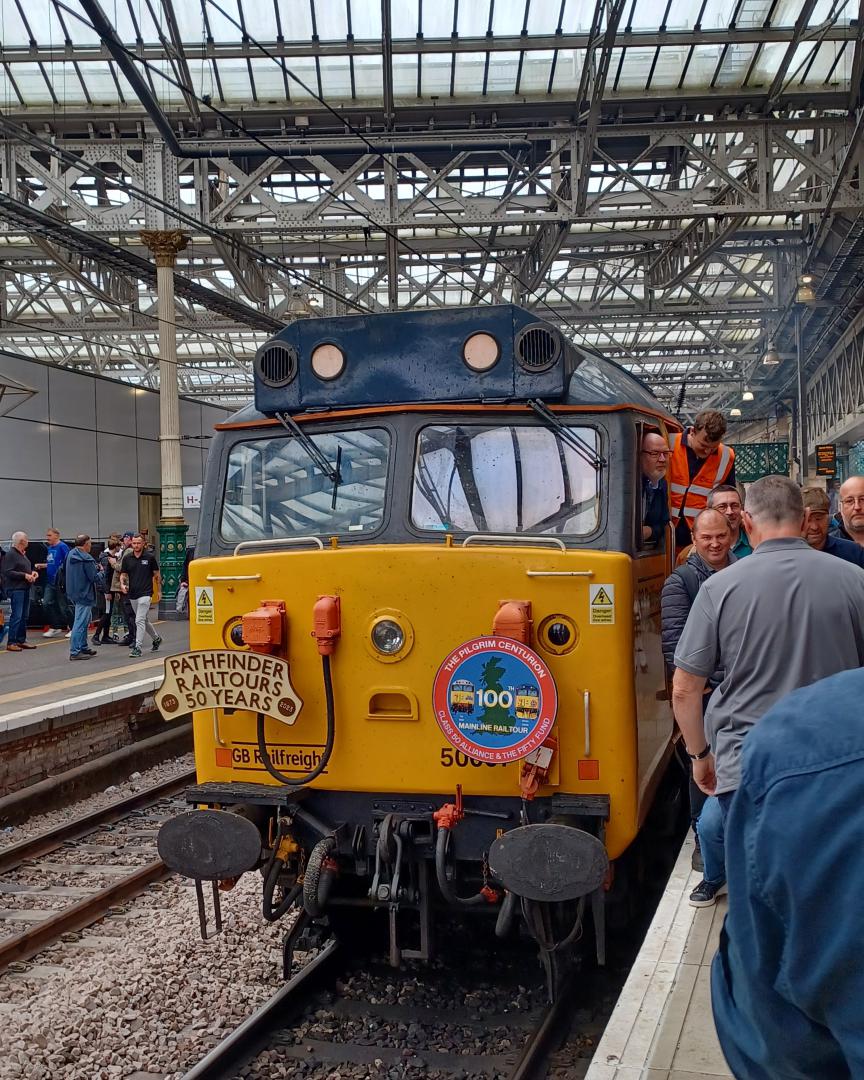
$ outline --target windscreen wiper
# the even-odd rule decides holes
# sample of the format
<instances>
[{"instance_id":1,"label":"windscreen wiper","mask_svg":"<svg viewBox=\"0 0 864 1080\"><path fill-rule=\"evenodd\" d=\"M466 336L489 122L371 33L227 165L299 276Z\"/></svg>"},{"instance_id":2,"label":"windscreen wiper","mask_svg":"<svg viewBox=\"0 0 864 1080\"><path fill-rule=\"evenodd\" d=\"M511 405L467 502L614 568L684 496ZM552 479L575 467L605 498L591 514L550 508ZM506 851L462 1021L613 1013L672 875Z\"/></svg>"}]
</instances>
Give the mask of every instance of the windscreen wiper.
<instances>
[{"instance_id":1,"label":"windscreen wiper","mask_svg":"<svg viewBox=\"0 0 864 1080\"><path fill-rule=\"evenodd\" d=\"M563 441L581 458L588 464L598 471L607 464L606 459L596 453L594 449L571 428L563 424L547 407L540 399L529 399L527 403L532 410L548 428L556 432Z\"/></svg>"},{"instance_id":2,"label":"windscreen wiper","mask_svg":"<svg viewBox=\"0 0 864 1080\"><path fill-rule=\"evenodd\" d=\"M341 453L341 447L337 459L337 463L335 467L331 465L325 456L310 437L301 428L293 418L286 413L276 412L275 416L285 429L300 442L310 458L320 471L324 473L334 486L333 494L334 504L338 487L342 481L340 473Z\"/></svg>"}]
</instances>

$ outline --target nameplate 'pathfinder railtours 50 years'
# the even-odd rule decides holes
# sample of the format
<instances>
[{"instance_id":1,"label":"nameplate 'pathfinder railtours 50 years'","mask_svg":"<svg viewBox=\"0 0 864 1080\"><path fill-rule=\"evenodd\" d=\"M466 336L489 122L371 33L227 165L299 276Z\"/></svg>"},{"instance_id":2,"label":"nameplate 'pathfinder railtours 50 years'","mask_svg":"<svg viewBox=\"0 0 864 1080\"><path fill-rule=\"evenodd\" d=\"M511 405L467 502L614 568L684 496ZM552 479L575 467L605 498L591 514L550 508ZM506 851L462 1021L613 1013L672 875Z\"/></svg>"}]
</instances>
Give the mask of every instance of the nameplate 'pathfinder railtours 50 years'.
<instances>
[{"instance_id":1,"label":"nameplate 'pathfinder railtours 50 years'","mask_svg":"<svg viewBox=\"0 0 864 1080\"><path fill-rule=\"evenodd\" d=\"M282 658L235 650L201 650L165 658L165 679L155 693L156 704L166 721L193 710L212 708L240 709L264 714L289 725L295 722L303 704L290 682L289 664Z\"/></svg>"}]
</instances>

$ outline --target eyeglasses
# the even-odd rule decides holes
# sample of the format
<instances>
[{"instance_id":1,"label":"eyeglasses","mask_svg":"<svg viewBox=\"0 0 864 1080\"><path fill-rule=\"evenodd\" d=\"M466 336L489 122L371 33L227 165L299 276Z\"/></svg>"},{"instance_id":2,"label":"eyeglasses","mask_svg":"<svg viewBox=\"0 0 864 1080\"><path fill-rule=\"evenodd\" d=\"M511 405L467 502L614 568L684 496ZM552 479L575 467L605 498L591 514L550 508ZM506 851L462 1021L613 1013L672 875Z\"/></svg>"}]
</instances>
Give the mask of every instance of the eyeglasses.
<instances>
[{"instance_id":1,"label":"eyeglasses","mask_svg":"<svg viewBox=\"0 0 864 1080\"><path fill-rule=\"evenodd\" d=\"M741 510L741 503L713 503L710 509L713 509L722 512L733 510Z\"/></svg>"},{"instance_id":2,"label":"eyeglasses","mask_svg":"<svg viewBox=\"0 0 864 1080\"><path fill-rule=\"evenodd\" d=\"M670 456L671 452L670 450L661 451L643 450L641 452L653 458L657 458L666 457Z\"/></svg>"},{"instance_id":3,"label":"eyeglasses","mask_svg":"<svg viewBox=\"0 0 864 1080\"><path fill-rule=\"evenodd\" d=\"M845 507L859 506L864 506L864 495L859 496L847 496L840 500L841 505Z\"/></svg>"}]
</instances>

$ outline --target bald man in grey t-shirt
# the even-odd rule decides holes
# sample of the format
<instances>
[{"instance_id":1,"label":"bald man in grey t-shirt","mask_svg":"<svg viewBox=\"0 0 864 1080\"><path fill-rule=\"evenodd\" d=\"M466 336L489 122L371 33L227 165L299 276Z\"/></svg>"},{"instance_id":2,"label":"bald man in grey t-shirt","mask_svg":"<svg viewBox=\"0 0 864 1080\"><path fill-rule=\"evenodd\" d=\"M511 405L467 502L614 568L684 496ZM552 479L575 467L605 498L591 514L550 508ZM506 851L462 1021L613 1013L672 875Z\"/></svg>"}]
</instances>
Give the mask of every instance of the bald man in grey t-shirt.
<instances>
[{"instance_id":1,"label":"bald man in grey t-shirt","mask_svg":"<svg viewBox=\"0 0 864 1080\"><path fill-rule=\"evenodd\" d=\"M675 653L673 708L694 768L694 780L706 793L730 797L739 784L741 746L748 731L775 702L791 691L841 671L864 666L864 570L811 548L801 537L804 509L800 490L788 477L768 476L753 484L748 492L745 525L754 547L753 556L713 575L700 589ZM710 700L703 724L701 702L707 678L719 667L726 675ZM729 799L720 798L724 812Z\"/></svg>"}]
</instances>

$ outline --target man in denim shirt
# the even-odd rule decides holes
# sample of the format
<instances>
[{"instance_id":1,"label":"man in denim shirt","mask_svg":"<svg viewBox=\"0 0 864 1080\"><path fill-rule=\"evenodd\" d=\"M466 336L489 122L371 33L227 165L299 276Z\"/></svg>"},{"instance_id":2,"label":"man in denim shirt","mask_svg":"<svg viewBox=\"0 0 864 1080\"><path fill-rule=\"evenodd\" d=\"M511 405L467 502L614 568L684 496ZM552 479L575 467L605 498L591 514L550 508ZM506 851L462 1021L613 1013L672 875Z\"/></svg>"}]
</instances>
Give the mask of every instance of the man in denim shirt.
<instances>
[{"instance_id":1,"label":"man in denim shirt","mask_svg":"<svg viewBox=\"0 0 864 1080\"><path fill-rule=\"evenodd\" d=\"M864 976L860 898L864 889L864 712L864 669L841 673L787 695L762 717L743 744L741 784L732 802L726 825L726 860L729 890L729 910L712 970L712 1001L717 1032L728 1063L737 1080L843 1080L864 1077Z\"/></svg>"}]
</instances>

